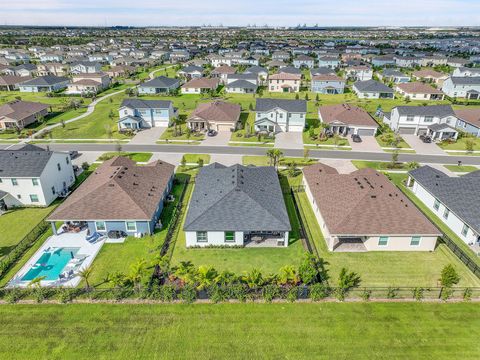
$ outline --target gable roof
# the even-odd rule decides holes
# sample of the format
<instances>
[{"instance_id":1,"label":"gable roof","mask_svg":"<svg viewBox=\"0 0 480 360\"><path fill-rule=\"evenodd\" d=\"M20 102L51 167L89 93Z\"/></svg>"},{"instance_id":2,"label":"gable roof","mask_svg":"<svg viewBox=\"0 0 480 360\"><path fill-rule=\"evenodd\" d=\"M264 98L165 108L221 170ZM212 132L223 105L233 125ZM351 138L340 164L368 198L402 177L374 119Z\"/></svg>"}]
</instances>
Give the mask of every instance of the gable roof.
<instances>
[{"instance_id":1,"label":"gable roof","mask_svg":"<svg viewBox=\"0 0 480 360\"><path fill-rule=\"evenodd\" d=\"M257 80L257 74L251 73L245 73L241 74L229 74L227 75L227 79L246 80Z\"/></svg>"},{"instance_id":2,"label":"gable roof","mask_svg":"<svg viewBox=\"0 0 480 360\"><path fill-rule=\"evenodd\" d=\"M342 78L336 75L332 74L324 74L320 75L316 75L312 76L311 80L314 81L331 81L340 82L344 82L346 81Z\"/></svg>"},{"instance_id":3,"label":"gable roof","mask_svg":"<svg viewBox=\"0 0 480 360\"><path fill-rule=\"evenodd\" d=\"M144 166L137 166L131 159L124 157L114 157L101 165L49 216L48 221L61 220L77 220L81 221L90 220L151 220L160 203L163 199L165 190L174 172L174 166L165 162L157 161Z\"/></svg>"},{"instance_id":4,"label":"gable roof","mask_svg":"<svg viewBox=\"0 0 480 360\"><path fill-rule=\"evenodd\" d=\"M233 67L226 65L222 65L213 69L211 73L214 74L232 74L236 73L236 69Z\"/></svg>"},{"instance_id":5,"label":"gable roof","mask_svg":"<svg viewBox=\"0 0 480 360\"><path fill-rule=\"evenodd\" d=\"M5 177L40 177L44 170L53 153L52 151L47 151L38 147L32 148L24 147L17 150L0 150L0 178Z\"/></svg>"},{"instance_id":6,"label":"gable roof","mask_svg":"<svg viewBox=\"0 0 480 360\"><path fill-rule=\"evenodd\" d=\"M439 79L448 77L448 75L431 69L425 69L421 70L415 71L411 74L414 76L418 78L430 78Z\"/></svg>"},{"instance_id":7,"label":"gable roof","mask_svg":"<svg viewBox=\"0 0 480 360\"><path fill-rule=\"evenodd\" d=\"M268 75L268 70L263 67L259 66L252 66L248 68L247 68L244 73L254 73L252 74L267 73Z\"/></svg>"},{"instance_id":8,"label":"gable roof","mask_svg":"<svg viewBox=\"0 0 480 360\"><path fill-rule=\"evenodd\" d=\"M123 100L120 107L127 107L133 109L150 109L169 108L172 103L170 100L145 100L137 98L128 98Z\"/></svg>"},{"instance_id":9,"label":"gable roof","mask_svg":"<svg viewBox=\"0 0 480 360\"><path fill-rule=\"evenodd\" d=\"M200 77L202 78L195 78L182 85L182 88L207 88L215 90L218 86L219 84L219 80L210 78Z\"/></svg>"},{"instance_id":10,"label":"gable roof","mask_svg":"<svg viewBox=\"0 0 480 360\"><path fill-rule=\"evenodd\" d=\"M49 105L41 103L34 102L30 102L19 100L15 100L4 105L0 106L0 117L4 116L16 120L22 120L49 108Z\"/></svg>"},{"instance_id":11,"label":"gable roof","mask_svg":"<svg viewBox=\"0 0 480 360\"><path fill-rule=\"evenodd\" d=\"M480 109L478 108L466 108L462 109L455 109L454 112L457 117L458 118L468 123L477 127L480 127Z\"/></svg>"},{"instance_id":12,"label":"gable roof","mask_svg":"<svg viewBox=\"0 0 480 360\"><path fill-rule=\"evenodd\" d=\"M407 93L424 94L442 94L444 93L440 90L435 88L430 85L420 82L411 82L407 83L402 83L397 85L397 89L398 88Z\"/></svg>"},{"instance_id":13,"label":"gable roof","mask_svg":"<svg viewBox=\"0 0 480 360\"><path fill-rule=\"evenodd\" d=\"M408 174L413 177L417 183L423 187L433 196L446 206L449 210L455 214L477 232L480 232L480 176L480 170L470 173L469 176L451 177L440 171L429 166L423 166L419 168L411 171Z\"/></svg>"},{"instance_id":14,"label":"gable roof","mask_svg":"<svg viewBox=\"0 0 480 360\"><path fill-rule=\"evenodd\" d=\"M280 73L296 74L301 75L301 70L297 68L290 66L286 66L281 68L277 71Z\"/></svg>"},{"instance_id":15,"label":"gable roof","mask_svg":"<svg viewBox=\"0 0 480 360\"><path fill-rule=\"evenodd\" d=\"M344 124L351 125L358 125L363 126L378 127L378 125L374 119L370 115L370 114L363 109L353 105L345 104L339 104L335 105L328 105L319 107L319 114L322 120L326 123L332 123L338 121Z\"/></svg>"},{"instance_id":16,"label":"gable roof","mask_svg":"<svg viewBox=\"0 0 480 360\"><path fill-rule=\"evenodd\" d=\"M220 122L230 122L234 124L239 120L241 109L240 105L221 101L216 101L208 103L200 103L194 111L190 114L189 119L195 118L199 118L203 119L207 121Z\"/></svg>"},{"instance_id":17,"label":"gable roof","mask_svg":"<svg viewBox=\"0 0 480 360\"><path fill-rule=\"evenodd\" d=\"M353 86L357 88L359 92L374 92L387 93L391 93L395 92L389 87L375 80L371 79L371 80L362 81L358 81L353 84Z\"/></svg>"},{"instance_id":18,"label":"gable roof","mask_svg":"<svg viewBox=\"0 0 480 360\"><path fill-rule=\"evenodd\" d=\"M480 76L462 77L453 77L453 76L449 78L452 82L453 84L458 85L480 85Z\"/></svg>"},{"instance_id":19,"label":"gable roof","mask_svg":"<svg viewBox=\"0 0 480 360\"><path fill-rule=\"evenodd\" d=\"M382 174L372 169L367 168L355 171L349 174L340 174L325 170L324 165L320 163L303 168L304 177L319 209L322 217L331 234L348 236L375 235L402 235L406 236L419 235L428 235L437 236L441 235L440 231L415 207L413 203Z\"/></svg>"},{"instance_id":20,"label":"gable roof","mask_svg":"<svg viewBox=\"0 0 480 360\"><path fill-rule=\"evenodd\" d=\"M27 76L21 77L23 76L9 75L0 75L0 86L9 86L18 84L28 80L31 80L32 78L31 76Z\"/></svg>"},{"instance_id":21,"label":"gable roof","mask_svg":"<svg viewBox=\"0 0 480 360\"><path fill-rule=\"evenodd\" d=\"M307 105L305 100L276 99L267 98L263 98L259 99L257 97L255 111L262 112L269 111L276 108L280 108L288 112L301 113L306 113L307 109Z\"/></svg>"},{"instance_id":22,"label":"gable roof","mask_svg":"<svg viewBox=\"0 0 480 360\"><path fill-rule=\"evenodd\" d=\"M21 83L22 87L23 85L34 86L50 86L59 83L69 81L69 78L65 77L59 77L52 75L48 75L44 76L38 77L26 81Z\"/></svg>"},{"instance_id":23,"label":"gable roof","mask_svg":"<svg viewBox=\"0 0 480 360\"><path fill-rule=\"evenodd\" d=\"M280 73L270 75L269 78L269 80L301 80L301 74L296 74L288 72L278 72Z\"/></svg>"},{"instance_id":24,"label":"gable roof","mask_svg":"<svg viewBox=\"0 0 480 360\"><path fill-rule=\"evenodd\" d=\"M142 87L151 87L162 88L166 88L179 84L179 80L174 78L170 78L163 76L159 76L144 83L139 86Z\"/></svg>"},{"instance_id":25,"label":"gable roof","mask_svg":"<svg viewBox=\"0 0 480 360\"><path fill-rule=\"evenodd\" d=\"M335 70L328 67L317 67L319 68L314 68L310 70L310 72L312 76L323 75L336 75L336 74Z\"/></svg>"},{"instance_id":26,"label":"gable roof","mask_svg":"<svg viewBox=\"0 0 480 360\"><path fill-rule=\"evenodd\" d=\"M451 106L452 105L430 105L428 106L398 106L394 108L398 111L399 115L424 116L430 116L442 118L448 116L455 116L455 113Z\"/></svg>"},{"instance_id":27,"label":"gable roof","mask_svg":"<svg viewBox=\"0 0 480 360\"><path fill-rule=\"evenodd\" d=\"M179 72L189 73L196 72L201 72L201 74L204 70L203 67L198 66L194 65L189 65L187 66L182 68Z\"/></svg>"},{"instance_id":28,"label":"gable roof","mask_svg":"<svg viewBox=\"0 0 480 360\"><path fill-rule=\"evenodd\" d=\"M258 86L255 84L249 81L245 80L236 80L226 85L226 88L236 88L249 89L256 90Z\"/></svg>"},{"instance_id":29,"label":"gable roof","mask_svg":"<svg viewBox=\"0 0 480 360\"><path fill-rule=\"evenodd\" d=\"M282 192L276 171L273 167L246 167L238 164L228 167L215 163L201 169L196 178L195 186L190 203L184 226L184 231L290 231L291 227Z\"/></svg>"}]
</instances>

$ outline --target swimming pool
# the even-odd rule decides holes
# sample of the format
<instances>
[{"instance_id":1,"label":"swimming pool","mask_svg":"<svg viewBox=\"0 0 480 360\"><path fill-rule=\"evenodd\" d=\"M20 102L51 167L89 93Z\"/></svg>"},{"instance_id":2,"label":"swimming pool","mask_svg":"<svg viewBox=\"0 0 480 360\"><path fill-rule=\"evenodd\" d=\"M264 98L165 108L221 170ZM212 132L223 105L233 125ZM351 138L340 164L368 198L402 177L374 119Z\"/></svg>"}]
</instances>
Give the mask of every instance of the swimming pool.
<instances>
[{"instance_id":1,"label":"swimming pool","mask_svg":"<svg viewBox=\"0 0 480 360\"><path fill-rule=\"evenodd\" d=\"M30 281L36 278L45 276L44 280L54 281L58 280L59 276L63 271L68 262L76 255L80 248L59 248L52 251L44 252L36 262L21 279L23 281Z\"/></svg>"}]
</instances>

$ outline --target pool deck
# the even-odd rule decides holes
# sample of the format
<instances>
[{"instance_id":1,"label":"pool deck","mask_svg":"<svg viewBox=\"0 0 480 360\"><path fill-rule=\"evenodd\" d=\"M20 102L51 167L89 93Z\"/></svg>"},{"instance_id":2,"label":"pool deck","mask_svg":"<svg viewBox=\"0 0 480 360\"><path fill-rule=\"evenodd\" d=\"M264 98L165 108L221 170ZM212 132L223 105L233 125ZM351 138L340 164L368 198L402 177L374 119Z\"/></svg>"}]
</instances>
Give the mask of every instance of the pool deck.
<instances>
[{"instance_id":1,"label":"pool deck","mask_svg":"<svg viewBox=\"0 0 480 360\"><path fill-rule=\"evenodd\" d=\"M22 281L21 279L33 265L35 265L43 253L49 249L56 248L80 248L76 255L77 258L85 257L85 259L81 264L81 265L75 268L73 264L67 264L64 270L74 269L75 273L89 267L93 262L96 256L105 242L105 240L99 241L93 244L89 243L86 239L87 233L87 229L78 233L59 233L48 238L44 243L22 268L17 273L8 284L7 287L27 287L30 281ZM66 281L41 281L41 286L52 286L57 287L61 286L66 287L75 287L80 283L81 279L80 277L75 275Z\"/></svg>"}]
</instances>

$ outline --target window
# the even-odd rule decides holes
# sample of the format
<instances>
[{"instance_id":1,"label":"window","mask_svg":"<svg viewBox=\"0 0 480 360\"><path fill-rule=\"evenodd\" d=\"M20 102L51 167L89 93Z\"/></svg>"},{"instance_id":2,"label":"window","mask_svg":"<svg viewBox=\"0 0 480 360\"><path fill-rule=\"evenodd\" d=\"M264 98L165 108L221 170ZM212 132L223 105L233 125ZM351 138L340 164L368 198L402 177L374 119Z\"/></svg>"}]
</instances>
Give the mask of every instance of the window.
<instances>
[{"instance_id":1,"label":"window","mask_svg":"<svg viewBox=\"0 0 480 360\"><path fill-rule=\"evenodd\" d=\"M52 190L52 194L55 195L56 193L55 187L53 185L51 189Z\"/></svg>"},{"instance_id":2,"label":"window","mask_svg":"<svg viewBox=\"0 0 480 360\"><path fill-rule=\"evenodd\" d=\"M61 167L60 163L57 163L57 167L58 171L61 171Z\"/></svg>"},{"instance_id":3,"label":"window","mask_svg":"<svg viewBox=\"0 0 480 360\"><path fill-rule=\"evenodd\" d=\"M225 234L225 242L235 242L235 232L233 231L226 231Z\"/></svg>"},{"instance_id":4,"label":"window","mask_svg":"<svg viewBox=\"0 0 480 360\"><path fill-rule=\"evenodd\" d=\"M444 219L448 219L449 213L450 212L448 208L446 208L443 214Z\"/></svg>"},{"instance_id":5,"label":"window","mask_svg":"<svg viewBox=\"0 0 480 360\"><path fill-rule=\"evenodd\" d=\"M378 245L381 246L387 246L388 244L388 237L382 236L383 237L379 237Z\"/></svg>"},{"instance_id":6,"label":"window","mask_svg":"<svg viewBox=\"0 0 480 360\"><path fill-rule=\"evenodd\" d=\"M421 237L419 236L413 236L411 239L410 246L419 246L420 244Z\"/></svg>"},{"instance_id":7,"label":"window","mask_svg":"<svg viewBox=\"0 0 480 360\"><path fill-rule=\"evenodd\" d=\"M38 195L32 194L31 193L30 198L31 202L39 202Z\"/></svg>"},{"instance_id":8,"label":"window","mask_svg":"<svg viewBox=\"0 0 480 360\"><path fill-rule=\"evenodd\" d=\"M104 221L97 221L96 223L95 221L95 226L97 231L105 231L106 229L106 225Z\"/></svg>"},{"instance_id":9,"label":"window","mask_svg":"<svg viewBox=\"0 0 480 360\"><path fill-rule=\"evenodd\" d=\"M68 166L69 162L70 162L68 157L66 157L66 163Z\"/></svg>"},{"instance_id":10,"label":"window","mask_svg":"<svg viewBox=\"0 0 480 360\"><path fill-rule=\"evenodd\" d=\"M414 116L410 115L408 115L406 119L407 122L413 122L414 120Z\"/></svg>"},{"instance_id":11,"label":"window","mask_svg":"<svg viewBox=\"0 0 480 360\"><path fill-rule=\"evenodd\" d=\"M463 237L467 236L469 228L469 226L465 224L464 223L462 230L462 236L465 236Z\"/></svg>"},{"instance_id":12,"label":"window","mask_svg":"<svg viewBox=\"0 0 480 360\"><path fill-rule=\"evenodd\" d=\"M17 197L19 199L21 199L22 198L20 194L18 194Z\"/></svg>"},{"instance_id":13,"label":"window","mask_svg":"<svg viewBox=\"0 0 480 360\"><path fill-rule=\"evenodd\" d=\"M435 199L433 207L437 212L439 208L440 206L440 202L436 199Z\"/></svg>"},{"instance_id":14,"label":"window","mask_svg":"<svg viewBox=\"0 0 480 360\"><path fill-rule=\"evenodd\" d=\"M18 183L17 179L13 178L11 180L13 186L17 186L18 184Z\"/></svg>"},{"instance_id":15,"label":"window","mask_svg":"<svg viewBox=\"0 0 480 360\"><path fill-rule=\"evenodd\" d=\"M137 230L136 223L137 222L132 221L128 221L124 224L126 224L126 227L127 231L135 231Z\"/></svg>"},{"instance_id":16,"label":"window","mask_svg":"<svg viewBox=\"0 0 480 360\"><path fill-rule=\"evenodd\" d=\"M2 183L3 182L1 178L0 179L0 183Z\"/></svg>"},{"instance_id":17,"label":"window","mask_svg":"<svg viewBox=\"0 0 480 360\"><path fill-rule=\"evenodd\" d=\"M197 231L196 235L197 241L197 242L201 243L204 242L208 242L208 238L207 233L206 231Z\"/></svg>"},{"instance_id":18,"label":"window","mask_svg":"<svg viewBox=\"0 0 480 360\"><path fill-rule=\"evenodd\" d=\"M36 178L32 179L32 182L33 186L38 186L39 182L38 184L38 179L34 179Z\"/></svg>"},{"instance_id":19,"label":"window","mask_svg":"<svg viewBox=\"0 0 480 360\"><path fill-rule=\"evenodd\" d=\"M429 123L433 122L433 117L431 116L425 116L424 121L424 122Z\"/></svg>"}]
</instances>

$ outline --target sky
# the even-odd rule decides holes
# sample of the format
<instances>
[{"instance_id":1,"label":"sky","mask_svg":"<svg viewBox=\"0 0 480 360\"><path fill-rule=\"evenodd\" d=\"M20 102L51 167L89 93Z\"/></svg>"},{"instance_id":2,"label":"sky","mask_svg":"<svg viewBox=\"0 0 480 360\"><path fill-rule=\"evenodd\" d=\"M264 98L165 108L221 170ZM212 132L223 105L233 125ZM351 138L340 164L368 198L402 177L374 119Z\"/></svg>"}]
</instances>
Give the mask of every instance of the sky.
<instances>
[{"instance_id":1,"label":"sky","mask_svg":"<svg viewBox=\"0 0 480 360\"><path fill-rule=\"evenodd\" d=\"M174 26L197 25L224 25L237 26L248 25L295 26L299 24L326 26L480 26L480 0L309 0L168 0L38 0L0 0L0 25L22 25L109 26L121 25L126 26Z\"/></svg>"}]
</instances>

